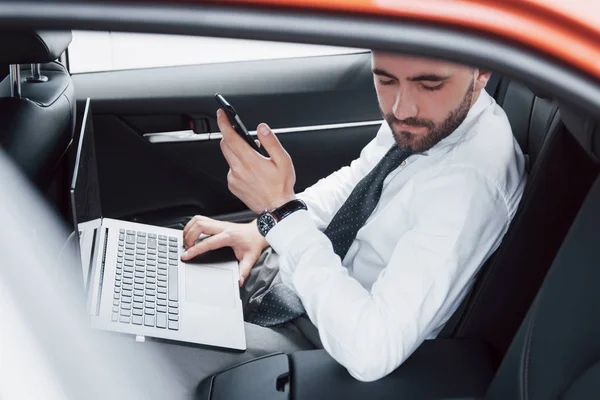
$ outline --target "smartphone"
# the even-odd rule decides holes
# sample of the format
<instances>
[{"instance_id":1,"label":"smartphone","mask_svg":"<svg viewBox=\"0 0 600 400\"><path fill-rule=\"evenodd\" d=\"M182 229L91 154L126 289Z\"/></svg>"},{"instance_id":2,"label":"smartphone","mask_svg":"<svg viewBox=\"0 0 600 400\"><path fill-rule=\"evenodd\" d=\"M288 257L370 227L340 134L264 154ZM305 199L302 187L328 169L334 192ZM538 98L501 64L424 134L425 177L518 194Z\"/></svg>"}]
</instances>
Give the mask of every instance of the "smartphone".
<instances>
[{"instance_id":1,"label":"smartphone","mask_svg":"<svg viewBox=\"0 0 600 400\"><path fill-rule=\"evenodd\" d=\"M265 157L269 157L268 153L264 149L262 146L260 147L255 143L254 139L248 132L246 128L241 119L232 105L220 94L216 92L215 98L225 112L228 117L229 121L236 132L241 137L257 152Z\"/></svg>"}]
</instances>

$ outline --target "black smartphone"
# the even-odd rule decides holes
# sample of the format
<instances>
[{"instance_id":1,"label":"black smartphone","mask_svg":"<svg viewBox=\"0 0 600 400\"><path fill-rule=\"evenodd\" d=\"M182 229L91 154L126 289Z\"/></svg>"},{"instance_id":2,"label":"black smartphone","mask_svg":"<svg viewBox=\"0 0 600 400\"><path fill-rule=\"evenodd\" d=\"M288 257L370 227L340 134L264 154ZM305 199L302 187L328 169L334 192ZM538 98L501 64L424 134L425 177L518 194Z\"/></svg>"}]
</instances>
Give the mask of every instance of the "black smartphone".
<instances>
[{"instance_id":1,"label":"black smartphone","mask_svg":"<svg viewBox=\"0 0 600 400\"><path fill-rule=\"evenodd\" d=\"M220 93L215 93L215 98L227 115L230 123L239 136L243 138L254 150L265 157L269 157L268 153L264 149L262 146L260 147L256 144L253 137L249 133L235 109Z\"/></svg>"}]
</instances>

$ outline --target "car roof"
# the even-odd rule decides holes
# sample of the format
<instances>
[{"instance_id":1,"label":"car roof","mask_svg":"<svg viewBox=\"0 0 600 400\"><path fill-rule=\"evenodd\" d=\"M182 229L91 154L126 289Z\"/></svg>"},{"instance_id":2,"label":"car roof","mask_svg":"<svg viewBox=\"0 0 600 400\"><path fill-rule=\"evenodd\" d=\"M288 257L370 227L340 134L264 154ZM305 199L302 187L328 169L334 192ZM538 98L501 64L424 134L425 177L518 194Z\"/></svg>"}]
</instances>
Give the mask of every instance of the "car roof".
<instances>
[{"instance_id":1,"label":"car roof","mask_svg":"<svg viewBox=\"0 0 600 400\"><path fill-rule=\"evenodd\" d=\"M564 61L600 80L600 3L595 0L476 0L428 0L412 1L390 0L225 0L237 4L302 9L390 17L461 27L486 32L513 42L517 42Z\"/></svg>"}]
</instances>

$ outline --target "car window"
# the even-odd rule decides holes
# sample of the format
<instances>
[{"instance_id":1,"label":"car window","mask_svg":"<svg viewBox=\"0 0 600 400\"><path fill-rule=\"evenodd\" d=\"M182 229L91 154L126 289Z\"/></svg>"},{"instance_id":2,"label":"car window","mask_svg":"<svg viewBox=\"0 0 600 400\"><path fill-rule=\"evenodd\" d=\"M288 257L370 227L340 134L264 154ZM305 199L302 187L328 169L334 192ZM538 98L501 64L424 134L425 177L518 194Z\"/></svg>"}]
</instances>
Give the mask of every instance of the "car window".
<instances>
[{"instance_id":1,"label":"car window","mask_svg":"<svg viewBox=\"0 0 600 400\"><path fill-rule=\"evenodd\" d=\"M250 40L191 36L114 32L74 31L72 42L68 50L70 73L78 73L132 69L213 63L252 60L274 59L351 53L367 51L363 49Z\"/></svg>"}]
</instances>

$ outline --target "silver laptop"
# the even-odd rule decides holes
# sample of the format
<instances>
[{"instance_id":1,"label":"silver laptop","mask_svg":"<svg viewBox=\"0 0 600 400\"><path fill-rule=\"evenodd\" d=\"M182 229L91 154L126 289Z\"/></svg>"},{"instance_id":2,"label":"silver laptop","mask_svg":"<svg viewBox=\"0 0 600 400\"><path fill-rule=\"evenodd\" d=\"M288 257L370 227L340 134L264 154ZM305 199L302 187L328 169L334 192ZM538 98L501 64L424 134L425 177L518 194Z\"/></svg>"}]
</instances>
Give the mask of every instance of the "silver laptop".
<instances>
[{"instance_id":1,"label":"silver laptop","mask_svg":"<svg viewBox=\"0 0 600 400\"><path fill-rule=\"evenodd\" d=\"M136 335L138 339L151 337L242 350L246 349L243 315L238 282L239 278L237 260L202 264L184 263L179 259L184 250L182 232L178 230L106 218L102 217L92 121L91 101L87 99L82 119L70 193L70 205L82 263L83 283L86 289L87 303L93 328Z\"/></svg>"}]
</instances>

